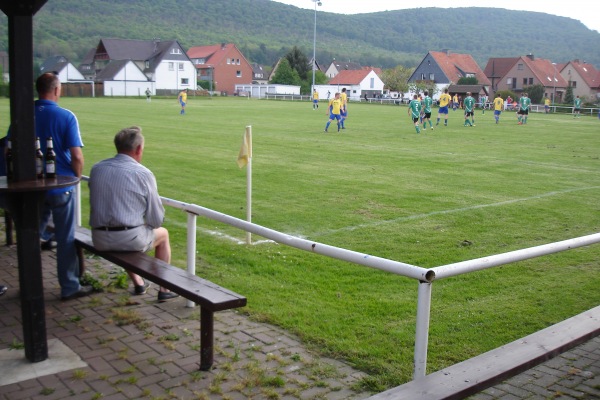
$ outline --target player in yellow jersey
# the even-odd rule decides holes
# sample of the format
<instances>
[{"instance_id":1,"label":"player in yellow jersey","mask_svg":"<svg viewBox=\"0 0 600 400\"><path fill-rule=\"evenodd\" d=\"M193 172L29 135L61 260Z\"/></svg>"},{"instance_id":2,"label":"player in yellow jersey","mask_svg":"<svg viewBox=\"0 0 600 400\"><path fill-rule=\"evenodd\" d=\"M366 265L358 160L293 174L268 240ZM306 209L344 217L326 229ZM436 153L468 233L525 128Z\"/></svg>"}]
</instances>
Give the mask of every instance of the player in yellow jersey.
<instances>
[{"instance_id":1,"label":"player in yellow jersey","mask_svg":"<svg viewBox=\"0 0 600 400\"><path fill-rule=\"evenodd\" d=\"M326 125L324 132L328 132L328 128L333 120L337 120L337 124L338 132L340 131L341 111L343 103L340 97L340 93L335 93L334 98L329 101L329 105L328 110L329 119Z\"/></svg>"},{"instance_id":2,"label":"player in yellow jersey","mask_svg":"<svg viewBox=\"0 0 600 400\"><path fill-rule=\"evenodd\" d=\"M312 99L313 97L313 110L319 109L318 108L319 98L319 94L317 90L315 89L314 88Z\"/></svg>"},{"instance_id":3,"label":"player in yellow jersey","mask_svg":"<svg viewBox=\"0 0 600 400\"><path fill-rule=\"evenodd\" d=\"M341 128L345 130L345 121L347 117L347 101L348 103L347 97L346 88L342 88L342 91L340 95L340 98L342 102L342 107L340 111L341 119Z\"/></svg>"},{"instance_id":4,"label":"player in yellow jersey","mask_svg":"<svg viewBox=\"0 0 600 400\"><path fill-rule=\"evenodd\" d=\"M181 109L180 114L183 115L185 114L185 108L187 101L187 89L183 89L179 94L178 96L178 100L181 106Z\"/></svg>"},{"instance_id":5,"label":"player in yellow jersey","mask_svg":"<svg viewBox=\"0 0 600 400\"><path fill-rule=\"evenodd\" d=\"M496 125L497 123L498 125L500 116L504 107L504 102L499 93L498 95L497 93L496 97L493 102L494 108L494 117L496 121Z\"/></svg>"},{"instance_id":6,"label":"player in yellow jersey","mask_svg":"<svg viewBox=\"0 0 600 400\"><path fill-rule=\"evenodd\" d=\"M447 126L448 120L448 107L451 101L452 101L451 97L448 93L448 89L446 88L443 93L440 97L439 101L438 118L437 116L436 127L439 123L441 118L440 115L444 115L444 126Z\"/></svg>"}]
</instances>

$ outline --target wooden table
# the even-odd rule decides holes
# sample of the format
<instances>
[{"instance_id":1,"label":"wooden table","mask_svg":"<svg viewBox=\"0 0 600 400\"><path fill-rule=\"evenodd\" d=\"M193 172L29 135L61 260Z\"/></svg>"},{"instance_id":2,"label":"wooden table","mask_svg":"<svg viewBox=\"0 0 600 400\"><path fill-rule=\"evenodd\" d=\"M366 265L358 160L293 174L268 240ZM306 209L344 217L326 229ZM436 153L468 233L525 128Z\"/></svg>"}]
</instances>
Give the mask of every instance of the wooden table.
<instances>
[{"instance_id":1,"label":"wooden table","mask_svg":"<svg viewBox=\"0 0 600 400\"><path fill-rule=\"evenodd\" d=\"M19 276L25 355L28 360L32 362L45 361L48 357L48 351L46 333L44 296L39 230L41 210L44 201L45 195L48 190L73 186L80 182L78 177L58 176L53 179L44 179L13 182L7 182L6 177L0 177L0 201L3 207L9 211L15 222L16 229Z\"/></svg>"}]
</instances>

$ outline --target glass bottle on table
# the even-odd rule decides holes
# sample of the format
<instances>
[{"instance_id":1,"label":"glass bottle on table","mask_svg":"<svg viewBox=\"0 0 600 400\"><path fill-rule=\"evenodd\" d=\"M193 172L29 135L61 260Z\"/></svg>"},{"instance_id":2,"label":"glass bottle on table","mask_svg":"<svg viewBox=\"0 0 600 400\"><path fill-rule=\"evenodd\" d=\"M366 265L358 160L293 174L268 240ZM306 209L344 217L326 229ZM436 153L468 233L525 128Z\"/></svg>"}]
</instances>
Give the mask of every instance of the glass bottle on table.
<instances>
[{"instance_id":1,"label":"glass bottle on table","mask_svg":"<svg viewBox=\"0 0 600 400\"><path fill-rule=\"evenodd\" d=\"M36 174L38 179L43 179L44 177L44 156L41 150L40 143L40 139L38 136L36 139L36 152L35 156L36 162Z\"/></svg>"},{"instance_id":2,"label":"glass bottle on table","mask_svg":"<svg viewBox=\"0 0 600 400\"><path fill-rule=\"evenodd\" d=\"M46 167L46 179L52 179L56 177L56 155L53 149L53 144L52 137L47 137L47 145L45 165Z\"/></svg>"}]
</instances>

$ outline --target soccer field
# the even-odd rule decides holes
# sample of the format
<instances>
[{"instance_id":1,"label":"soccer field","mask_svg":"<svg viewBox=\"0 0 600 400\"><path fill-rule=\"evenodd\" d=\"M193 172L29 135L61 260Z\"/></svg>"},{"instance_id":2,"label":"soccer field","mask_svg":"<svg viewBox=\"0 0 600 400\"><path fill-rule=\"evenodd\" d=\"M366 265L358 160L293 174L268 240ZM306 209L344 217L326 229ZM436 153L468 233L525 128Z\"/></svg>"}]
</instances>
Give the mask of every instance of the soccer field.
<instances>
[{"instance_id":1,"label":"soccer field","mask_svg":"<svg viewBox=\"0 0 600 400\"><path fill-rule=\"evenodd\" d=\"M236 160L245 126L252 125L254 141L253 176L253 223L322 243L424 267L433 267L599 232L598 201L600 194L600 122L597 118L531 114L527 125L518 126L515 113L504 111L499 125L494 123L493 112L476 110L476 127L464 128L462 111L450 111L449 124L416 134L405 106L350 103L346 130L323 132L327 119L324 101L316 112L309 102L273 101L233 98L191 98L184 117L175 99L108 99L61 99L61 104L78 115L85 147L85 175L96 161L114 155L113 136L121 127L141 125L146 139L143 163L155 172L161 196L199 205L245 219L245 171L238 168ZM199 217L197 274L247 296L249 315L287 328L323 354L344 359L373 376L363 384L377 391L412 379L417 283L409 279L262 241L252 246L241 244L245 232ZM591 246L434 283L428 366L429 373L499 346L600 304L599 246ZM182 212L168 208L166 226L171 232L175 264L184 267L186 217ZM8 100L0 101L3 129L9 124Z\"/></svg>"}]
</instances>

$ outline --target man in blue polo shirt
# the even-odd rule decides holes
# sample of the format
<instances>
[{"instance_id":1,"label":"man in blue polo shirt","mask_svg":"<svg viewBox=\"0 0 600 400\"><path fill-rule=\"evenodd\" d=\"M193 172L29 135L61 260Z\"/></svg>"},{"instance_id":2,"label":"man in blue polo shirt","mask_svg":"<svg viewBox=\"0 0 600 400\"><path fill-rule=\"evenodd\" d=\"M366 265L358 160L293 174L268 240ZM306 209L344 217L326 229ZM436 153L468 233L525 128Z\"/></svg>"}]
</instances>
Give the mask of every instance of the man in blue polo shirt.
<instances>
[{"instance_id":1,"label":"man in blue polo shirt","mask_svg":"<svg viewBox=\"0 0 600 400\"><path fill-rule=\"evenodd\" d=\"M59 107L57 103L61 94L61 83L56 73L43 73L36 81L36 88L39 98L35 103L35 124L36 134L40 139L42 150L46 154L46 142L48 137L52 138L54 150L56 154L56 175L81 177L84 163L84 159L82 149L83 145L77 119L71 111ZM58 278L61 289L61 300L68 300L90 294L93 290L91 286L81 286L79 280L79 266L76 248L74 242L75 220L75 197L74 192L76 186L54 189L47 192L42 213L42 225L40 231L44 231L44 225L52 214L57 245L57 270Z\"/></svg>"}]
</instances>

